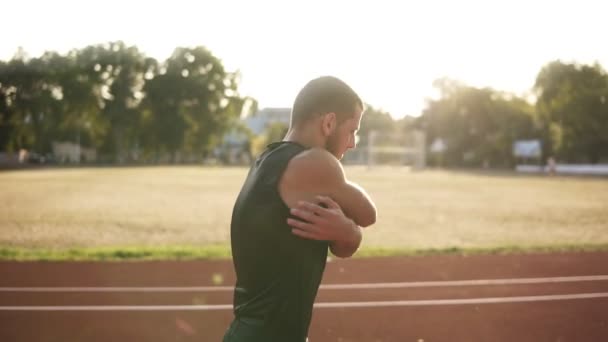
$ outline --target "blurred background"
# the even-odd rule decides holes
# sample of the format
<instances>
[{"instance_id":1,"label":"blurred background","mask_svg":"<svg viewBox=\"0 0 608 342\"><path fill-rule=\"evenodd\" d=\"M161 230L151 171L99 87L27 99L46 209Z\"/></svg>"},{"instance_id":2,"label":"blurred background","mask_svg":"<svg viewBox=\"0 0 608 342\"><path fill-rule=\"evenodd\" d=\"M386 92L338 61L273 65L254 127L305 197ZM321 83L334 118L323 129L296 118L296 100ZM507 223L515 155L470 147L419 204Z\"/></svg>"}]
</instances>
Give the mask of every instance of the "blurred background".
<instances>
[{"instance_id":1,"label":"blurred background","mask_svg":"<svg viewBox=\"0 0 608 342\"><path fill-rule=\"evenodd\" d=\"M284 138L295 94L311 79L327 74L339 77L354 88L366 104L357 146L342 159L348 178L366 189L378 207L377 224L365 229L362 245L354 259L338 260L330 256L323 284L343 284L342 291L321 289L317 303L332 305L315 308L311 341L576 341L608 341L608 91L607 3L589 0L483 0L369 1L316 0L128 1L8 0L0 6L0 341L219 341L231 319L234 276L230 245L230 220L234 203L252 162L268 143ZM359 291L348 283L365 285Z\"/></svg>"},{"instance_id":2,"label":"blurred background","mask_svg":"<svg viewBox=\"0 0 608 342\"><path fill-rule=\"evenodd\" d=\"M288 121L289 108L299 89L309 80L325 73L342 78L361 94L368 107L361 133L360 147L366 147L369 130L404 134L417 129L424 133L431 166L514 168L518 157L535 159L533 164L545 164L550 156L562 163L601 163L608 159L608 76L603 66L608 62L608 48L602 42L606 26L600 1L507 2L493 1L428 1L423 4L401 4L390 1L331 2L231 1L175 1L150 6L136 2L108 1L96 6L65 1L48 2L26 0L3 5L5 31L0 49L0 147L2 162L123 164L128 163L197 163L218 159L223 163L245 162L231 150L237 145L250 160L267 141L279 139Z\"/></svg>"},{"instance_id":3,"label":"blurred background","mask_svg":"<svg viewBox=\"0 0 608 342\"><path fill-rule=\"evenodd\" d=\"M380 202L382 231L370 233L369 244L420 247L535 245L606 242L606 178L548 177L554 175L608 175L608 87L605 6L601 1L426 1L418 4L389 1L178 1L164 2L106 1L100 4L26 0L3 3L3 36L0 48L0 167L13 171L1 173L0 242L9 247L60 247L226 243L231 206L250 162L272 141L281 140L287 129L292 100L308 80L323 75L335 75L350 84L367 103L357 147L342 160L352 178L366 187ZM403 240L390 238L404 227L412 227ZM530 238L532 222L539 239ZM199 210L204 203L214 215ZM493 233L479 233L489 226Z\"/></svg>"}]
</instances>

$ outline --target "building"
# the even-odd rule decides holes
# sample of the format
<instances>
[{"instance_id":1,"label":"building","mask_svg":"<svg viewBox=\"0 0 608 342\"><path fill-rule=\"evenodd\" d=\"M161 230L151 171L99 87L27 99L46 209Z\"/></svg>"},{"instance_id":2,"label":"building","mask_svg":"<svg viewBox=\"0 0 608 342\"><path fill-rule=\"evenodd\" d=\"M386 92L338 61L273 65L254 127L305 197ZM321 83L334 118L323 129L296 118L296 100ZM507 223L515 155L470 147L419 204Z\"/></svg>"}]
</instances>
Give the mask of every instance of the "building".
<instances>
[{"instance_id":1,"label":"building","mask_svg":"<svg viewBox=\"0 0 608 342\"><path fill-rule=\"evenodd\" d=\"M242 119L242 125L249 134L238 129L234 129L224 136L222 145L216 149L215 153L216 157L229 164L243 164L250 163L253 157L251 154L251 138L264 134L267 129L271 124L279 122L289 126L291 113L291 108L275 108L271 107L262 109L255 113Z\"/></svg>"},{"instance_id":2,"label":"building","mask_svg":"<svg viewBox=\"0 0 608 342\"><path fill-rule=\"evenodd\" d=\"M288 127L290 123L291 108L264 108L256 113L244 119L245 126L250 129L253 134L257 136L263 134L270 124L278 122L283 123Z\"/></svg>"}]
</instances>

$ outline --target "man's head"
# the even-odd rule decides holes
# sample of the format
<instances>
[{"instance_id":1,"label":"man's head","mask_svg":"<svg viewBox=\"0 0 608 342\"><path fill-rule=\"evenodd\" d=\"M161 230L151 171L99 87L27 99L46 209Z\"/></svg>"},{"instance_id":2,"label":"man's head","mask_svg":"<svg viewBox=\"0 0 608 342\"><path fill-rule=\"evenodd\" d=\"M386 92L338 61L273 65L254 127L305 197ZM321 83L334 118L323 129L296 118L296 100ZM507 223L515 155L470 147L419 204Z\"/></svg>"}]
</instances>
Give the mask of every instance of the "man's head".
<instances>
[{"instance_id":1,"label":"man's head","mask_svg":"<svg viewBox=\"0 0 608 342\"><path fill-rule=\"evenodd\" d=\"M355 141L356 133L359 128L361 117L364 109L363 103L360 98L352 88L336 77L324 76L312 80L305 85L297 95L292 108L290 130L296 130L306 127L312 128L323 140L325 148L340 160L347 150L355 147Z\"/></svg>"}]
</instances>

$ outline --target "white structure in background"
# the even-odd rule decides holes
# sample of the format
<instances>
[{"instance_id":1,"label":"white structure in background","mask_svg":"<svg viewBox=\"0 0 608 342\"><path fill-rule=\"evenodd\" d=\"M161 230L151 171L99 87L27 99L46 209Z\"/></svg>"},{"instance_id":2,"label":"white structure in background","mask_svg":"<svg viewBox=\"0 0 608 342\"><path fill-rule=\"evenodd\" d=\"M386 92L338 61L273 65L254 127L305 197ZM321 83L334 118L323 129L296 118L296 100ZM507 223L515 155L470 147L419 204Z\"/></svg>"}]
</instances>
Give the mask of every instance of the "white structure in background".
<instances>
[{"instance_id":1,"label":"white structure in background","mask_svg":"<svg viewBox=\"0 0 608 342\"><path fill-rule=\"evenodd\" d=\"M516 157L516 172L542 172L543 170L542 162L541 158L542 154L542 146L540 140L518 140L513 143L512 150L513 156ZM531 160L534 163L530 163Z\"/></svg>"},{"instance_id":2,"label":"white structure in background","mask_svg":"<svg viewBox=\"0 0 608 342\"><path fill-rule=\"evenodd\" d=\"M542 145L540 140L518 140L513 143L513 154L518 160L518 165L521 160L523 165L527 165L532 161L537 165L541 164L542 149Z\"/></svg>"},{"instance_id":3,"label":"white structure in background","mask_svg":"<svg viewBox=\"0 0 608 342\"><path fill-rule=\"evenodd\" d=\"M409 132L408 134L400 133L384 133L380 131L373 130L368 133L367 162L369 167L383 163L379 159L383 159L391 163L395 163L399 165L409 165L416 169L422 169L426 167L426 137L424 132L418 130Z\"/></svg>"},{"instance_id":4,"label":"white structure in background","mask_svg":"<svg viewBox=\"0 0 608 342\"><path fill-rule=\"evenodd\" d=\"M561 164L557 163L555 166L555 173L558 174L584 175L599 175L608 176L608 164Z\"/></svg>"},{"instance_id":5,"label":"white structure in background","mask_svg":"<svg viewBox=\"0 0 608 342\"><path fill-rule=\"evenodd\" d=\"M69 142L53 142L52 145L53 153L55 160L59 163L74 163L78 164L82 161L83 162L93 162L97 160L96 150L91 148L84 148L77 144Z\"/></svg>"},{"instance_id":6,"label":"white structure in background","mask_svg":"<svg viewBox=\"0 0 608 342\"><path fill-rule=\"evenodd\" d=\"M553 174L572 175L585 175L608 176L608 164L562 164L556 163L553 168L554 169ZM516 172L533 173L544 173L551 174L550 166L548 165L543 166L527 165L516 165Z\"/></svg>"},{"instance_id":7,"label":"white structure in background","mask_svg":"<svg viewBox=\"0 0 608 342\"><path fill-rule=\"evenodd\" d=\"M437 153L439 154L444 153L447 148L447 146L444 141L443 139L437 138L436 138L431 145L430 144L429 151L432 153Z\"/></svg>"},{"instance_id":8,"label":"white structure in background","mask_svg":"<svg viewBox=\"0 0 608 342\"><path fill-rule=\"evenodd\" d=\"M429 147L429 156L428 156L433 163L434 166L439 167L444 167L445 152L447 151L447 145L443 138L435 138Z\"/></svg>"},{"instance_id":9,"label":"white structure in background","mask_svg":"<svg viewBox=\"0 0 608 342\"><path fill-rule=\"evenodd\" d=\"M570 175L608 175L608 164L564 164L556 163L553 158L549 158L546 164L541 160L542 152L542 146L540 140L523 140L514 142L513 147L513 155L518 158L518 161L523 160L525 164L516 164L516 172L535 173L559 174ZM536 164L525 163L531 160L535 161Z\"/></svg>"}]
</instances>

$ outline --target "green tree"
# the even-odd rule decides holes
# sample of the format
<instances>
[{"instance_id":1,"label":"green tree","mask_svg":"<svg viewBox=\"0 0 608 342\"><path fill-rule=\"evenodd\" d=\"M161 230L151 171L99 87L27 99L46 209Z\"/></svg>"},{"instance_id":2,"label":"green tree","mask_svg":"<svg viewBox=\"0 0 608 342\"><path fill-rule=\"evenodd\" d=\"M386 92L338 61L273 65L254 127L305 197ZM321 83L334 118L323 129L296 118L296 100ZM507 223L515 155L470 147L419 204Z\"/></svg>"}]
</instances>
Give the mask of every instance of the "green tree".
<instances>
[{"instance_id":1,"label":"green tree","mask_svg":"<svg viewBox=\"0 0 608 342\"><path fill-rule=\"evenodd\" d=\"M11 109L12 101L11 97L13 92L12 87L8 83L6 77L8 67L6 62L0 61L0 151L8 150L11 139L12 132L14 131L14 121L10 118L14 115Z\"/></svg>"},{"instance_id":2,"label":"green tree","mask_svg":"<svg viewBox=\"0 0 608 342\"><path fill-rule=\"evenodd\" d=\"M389 113L377 108L374 108L372 105L366 104L365 107L366 108L361 120L361 126L358 135L360 138L358 145L363 146L367 146L369 133L371 131L376 131L382 134L389 134L395 132L397 126L395 121Z\"/></svg>"},{"instance_id":3,"label":"green tree","mask_svg":"<svg viewBox=\"0 0 608 342\"><path fill-rule=\"evenodd\" d=\"M511 166L514 162L512 155L512 145L515 140L532 138L537 134L533 122L533 107L525 101L512 95L487 88L481 89L472 87L447 79L442 79L435 82L441 93L440 100L430 101L422 116L418 120L415 125L423 129L427 136L427 143L431 143L436 139L441 139L446 143L447 147L444 160L448 166Z\"/></svg>"},{"instance_id":4,"label":"green tree","mask_svg":"<svg viewBox=\"0 0 608 342\"><path fill-rule=\"evenodd\" d=\"M53 112L54 118L58 123L57 128L52 138L57 141L67 141L90 147L97 147L101 146L108 130L108 123L104 121L100 114L103 104L100 92L102 82L96 77L92 67L82 61L82 50L72 50L67 55L63 56L53 52L47 52L42 57L49 72L48 79L53 81L54 86L53 93L59 104L57 110Z\"/></svg>"},{"instance_id":5,"label":"green tree","mask_svg":"<svg viewBox=\"0 0 608 342\"><path fill-rule=\"evenodd\" d=\"M178 152L199 156L205 155L215 146L221 143L221 138L241 112L246 102L237 92L238 74L226 72L220 60L203 47L177 48L169 59L162 65L156 67L155 75L145 84L145 122L153 137L149 135L145 141L152 142L157 153L163 151L170 153L174 162Z\"/></svg>"},{"instance_id":6,"label":"green tree","mask_svg":"<svg viewBox=\"0 0 608 342\"><path fill-rule=\"evenodd\" d=\"M49 153L51 148L50 141L58 121L53 115L57 110L58 98L55 91L57 87L54 83L44 59L29 59L25 53L21 51L10 62L0 64L0 96L2 100L0 106L2 129L7 132L2 143L7 150L12 151L24 148L40 153Z\"/></svg>"},{"instance_id":7,"label":"green tree","mask_svg":"<svg viewBox=\"0 0 608 342\"><path fill-rule=\"evenodd\" d=\"M538 98L536 106L539 117L538 120L543 129L545 140L551 142L554 151L560 159L571 162L587 162L596 163L602 160L608 160L608 104L608 75L599 64L592 65L566 64L559 61L555 61L544 66L538 74L534 88Z\"/></svg>"},{"instance_id":8,"label":"green tree","mask_svg":"<svg viewBox=\"0 0 608 342\"><path fill-rule=\"evenodd\" d=\"M280 122L274 122L270 124L266 128L263 134L264 136L264 147L271 143L275 142L280 141L284 138L288 131L289 126L284 123Z\"/></svg>"},{"instance_id":9,"label":"green tree","mask_svg":"<svg viewBox=\"0 0 608 342\"><path fill-rule=\"evenodd\" d=\"M104 131L103 139L99 145L101 154L112 156L115 161L122 162L130 158L130 154L138 144L138 136L140 132L141 112L138 106L143 98L144 77L147 61L146 57L133 46L126 46L123 42L119 41L99 45L89 46L77 52L78 71L88 80L92 81L94 88L90 95L96 94L99 111L99 121L94 125ZM84 118L83 120L87 126L91 126L91 118Z\"/></svg>"}]
</instances>

